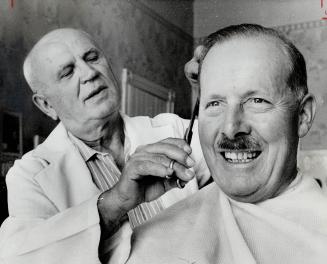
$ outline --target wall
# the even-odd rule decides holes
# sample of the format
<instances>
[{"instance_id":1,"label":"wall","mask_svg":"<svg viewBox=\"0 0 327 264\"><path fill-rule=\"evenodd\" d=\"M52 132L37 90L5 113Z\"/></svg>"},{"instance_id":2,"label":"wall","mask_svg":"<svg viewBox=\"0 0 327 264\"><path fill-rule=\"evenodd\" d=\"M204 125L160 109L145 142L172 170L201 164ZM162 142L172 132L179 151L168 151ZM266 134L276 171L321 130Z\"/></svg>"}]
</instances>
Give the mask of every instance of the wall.
<instances>
[{"instance_id":1,"label":"wall","mask_svg":"<svg viewBox=\"0 0 327 264\"><path fill-rule=\"evenodd\" d=\"M196 38L204 36L215 31L219 28L233 24L248 23L255 23L267 26L276 26L288 24L298 23L306 21L318 20L324 14L324 10L320 8L320 0L194 0L194 37ZM325 1L325 5L327 5L327 1Z\"/></svg>"},{"instance_id":2,"label":"wall","mask_svg":"<svg viewBox=\"0 0 327 264\"><path fill-rule=\"evenodd\" d=\"M142 3L150 8L156 12L166 20L178 27L193 37L193 0L141 0Z\"/></svg>"},{"instance_id":3,"label":"wall","mask_svg":"<svg viewBox=\"0 0 327 264\"><path fill-rule=\"evenodd\" d=\"M181 104L175 103L175 112L184 117L188 116L190 112L190 96L189 87L184 77L183 70L184 64L190 57L192 53L193 39L179 28L164 19L141 2L136 0L90 0L86 1L68 0L63 1L43 0L31 0L27 1L16 1L13 10L7 5L0 6L0 22L1 26L0 37L0 43L6 47L0 56L2 60L0 81L1 89L1 105L12 110L24 112L24 123L25 151L31 147L31 138L33 134L38 133L46 136L55 124L38 112L30 100L30 93L25 82L22 77L21 70L22 61L26 53L41 36L50 30L60 27L72 27L84 29L91 34L104 50L113 67L118 78L120 77L121 69L126 67L139 75L164 86L176 90L176 102L184 102ZM192 21L192 12L189 17L185 20ZM188 6L192 7L191 0ZM160 6L164 5L162 0Z\"/></svg>"},{"instance_id":4,"label":"wall","mask_svg":"<svg viewBox=\"0 0 327 264\"><path fill-rule=\"evenodd\" d=\"M21 108L19 102L22 102L21 83L21 73L19 70L20 61L17 58L21 52L22 48L22 40L20 27L19 20L20 14L19 10L10 8L8 3L0 5L0 25L1 23L0 32L0 62L0 108L5 107L8 101L11 103L11 109L16 111ZM17 101L15 100L18 95ZM14 92L17 90L17 94Z\"/></svg>"},{"instance_id":5,"label":"wall","mask_svg":"<svg viewBox=\"0 0 327 264\"><path fill-rule=\"evenodd\" d=\"M283 32L294 43L304 56L306 60L308 76L308 86L310 91L315 95L318 107L315 119L312 127L308 135L301 140L300 148L303 150L327 149L327 92L326 88L327 80L327 55L326 51L327 47L327 23L318 21L316 22L308 22L300 23L278 27L277 29Z\"/></svg>"},{"instance_id":6,"label":"wall","mask_svg":"<svg viewBox=\"0 0 327 264\"><path fill-rule=\"evenodd\" d=\"M30 137L38 131L38 133L43 133L49 127L53 127L53 123L46 121L46 118L32 105L30 100L31 94L27 88L22 73L22 66L23 60L26 50L24 46L24 35L22 29L22 21L23 9L19 6L10 7L10 1L2 1L0 7L0 60L0 109L24 113L25 120L25 124L30 124L24 126L24 133ZM29 147L32 143L32 139L25 141ZM37 120L38 122L33 122L31 126L30 120Z\"/></svg>"}]
</instances>

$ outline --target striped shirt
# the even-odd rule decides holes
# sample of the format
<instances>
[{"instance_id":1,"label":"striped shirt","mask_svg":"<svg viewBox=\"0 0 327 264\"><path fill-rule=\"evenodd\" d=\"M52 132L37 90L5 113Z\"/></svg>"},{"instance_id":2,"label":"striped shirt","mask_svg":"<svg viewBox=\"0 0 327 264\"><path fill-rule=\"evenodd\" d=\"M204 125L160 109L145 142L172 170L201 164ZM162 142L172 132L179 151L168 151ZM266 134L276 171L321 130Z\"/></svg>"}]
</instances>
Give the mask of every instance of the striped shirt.
<instances>
[{"instance_id":1,"label":"striped shirt","mask_svg":"<svg viewBox=\"0 0 327 264\"><path fill-rule=\"evenodd\" d=\"M75 146L77 147L91 174L93 181L99 190L103 192L112 188L119 180L121 173L114 160L114 159L110 153L104 153L93 149L87 145L82 141L70 133L68 132L69 137ZM135 208L128 212L129 221L132 228L133 228L143 223L151 218L163 210L163 206L160 198L151 202L141 204Z\"/></svg>"}]
</instances>

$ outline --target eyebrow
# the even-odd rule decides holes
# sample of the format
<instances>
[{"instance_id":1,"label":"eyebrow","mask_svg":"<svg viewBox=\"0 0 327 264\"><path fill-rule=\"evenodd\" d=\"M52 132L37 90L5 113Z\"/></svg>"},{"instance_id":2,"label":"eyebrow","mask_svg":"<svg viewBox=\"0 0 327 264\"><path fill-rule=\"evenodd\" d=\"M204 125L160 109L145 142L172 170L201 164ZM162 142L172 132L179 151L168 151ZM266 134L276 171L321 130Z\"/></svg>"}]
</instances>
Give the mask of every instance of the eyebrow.
<instances>
[{"instance_id":1,"label":"eyebrow","mask_svg":"<svg viewBox=\"0 0 327 264\"><path fill-rule=\"evenodd\" d=\"M258 94L258 91L254 90L250 91L249 91L244 94L243 95L242 97L244 98L252 96Z\"/></svg>"}]
</instances>

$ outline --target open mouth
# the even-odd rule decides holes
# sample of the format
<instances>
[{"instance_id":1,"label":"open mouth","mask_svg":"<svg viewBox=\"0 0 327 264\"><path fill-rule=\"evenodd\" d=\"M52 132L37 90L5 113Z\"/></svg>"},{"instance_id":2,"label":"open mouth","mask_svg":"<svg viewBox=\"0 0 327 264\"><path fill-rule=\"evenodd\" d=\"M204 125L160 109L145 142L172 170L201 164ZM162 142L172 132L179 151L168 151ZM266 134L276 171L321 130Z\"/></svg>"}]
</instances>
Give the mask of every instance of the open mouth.
<instances>
[{"instance_id":1,"label":"open mouth","mask_svg":"<svg viewBox=\"0 0 327 264\"><path fill-rule=\"evenodd\" d=\"M232 163L248 163L255 160L256 159L260 156L261 152L262 151L236 151L228 150L230 151L226 151L220 152L220 153L227 162Z\"/></svg>"}]
</instances>

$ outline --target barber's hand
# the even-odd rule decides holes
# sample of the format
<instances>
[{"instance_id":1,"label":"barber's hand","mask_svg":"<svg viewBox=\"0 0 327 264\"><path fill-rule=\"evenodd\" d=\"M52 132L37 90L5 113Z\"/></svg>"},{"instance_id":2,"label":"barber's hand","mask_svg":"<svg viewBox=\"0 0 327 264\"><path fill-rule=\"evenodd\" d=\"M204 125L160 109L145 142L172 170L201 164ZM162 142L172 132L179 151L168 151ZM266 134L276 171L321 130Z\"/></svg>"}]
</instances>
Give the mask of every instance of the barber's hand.
<instances>
[{"instance_id":1,"label":"barber's hand","mask_svg":"<svg viewBox=\"0 0 327 264\"><path fill-rule=\"evenodd\" d=\"M176 178L167 179L167 175L170 176L175 172L175 176L180 179L182 184L194 178L195 174L190 168L194 165L194 161L190 158L191 148L183 139L168 138L157 143L141 146L129 158L125 165L119 182L111 189L102 194L98 206L101 218L107 228L112 233L112 228L118 225L120 219L130 210L142 203L151 201L159 197L167 191L176 186ZM169 168L169 164L174 159L173 169Z\"/></svg>"},{"instance_id":2,"label":"barber's hand","mask_svg":"<svg viewBox=\"0 0 327 264\"><path fill-rule=\"evenodd\" d=\"M167 179L167 176L171 176L175 170L176 176L183 182L187 182L194 177L194 172L190 169L194 164L194 162L189 155L191 154L191 147L182 139L169 138L159 142L139 147L132 156L131 155L124 168L120 180L115 187L117 188L121 200L125 209L128 210L132 209L141 203L151 201L157 198L172 188L176 186L176 178L172 179ZM175 161L173 168L169 168L170 163L173 159Z\"/></svg>"},{"instance_id":3,"label":"barber's hand","mask_svg":"<svg viewBox=\"0 0 327 264\"><path fill-rule=\"evenodd\" d=\"M194 88L198 88L199 86L198 73L199 75L199 64L202 52L203 52L204 46L200 45L201 46L197 46L194 52L193 58L188 62L185 65L184 69L185 75L189 82L193 89Z\"/></svg>"}]
</instances>

